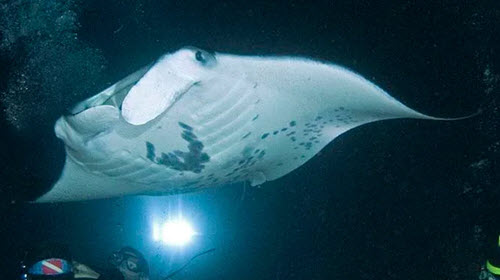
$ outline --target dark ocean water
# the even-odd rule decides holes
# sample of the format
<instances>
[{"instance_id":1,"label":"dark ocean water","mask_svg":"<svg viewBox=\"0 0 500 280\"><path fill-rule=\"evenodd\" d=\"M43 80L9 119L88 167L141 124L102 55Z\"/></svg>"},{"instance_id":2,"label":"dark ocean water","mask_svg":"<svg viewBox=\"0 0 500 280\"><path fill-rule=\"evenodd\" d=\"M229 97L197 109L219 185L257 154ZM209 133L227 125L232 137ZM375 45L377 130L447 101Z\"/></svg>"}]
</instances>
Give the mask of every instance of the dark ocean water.
<instances>
[{"instance_id":1,"label":"dark ocean water","mask_svg":"<svg viewBox=\"0 0 500 280\"><path fill-rule=\"evenodd\" d=\"M494 233L500 211L500 3L496 1L122 1L46 1L7 0L0 3L0 87L2 107L0 149L0 227L3 279L15 279L24 250L43 240L61 241L69 244L75 258L94 267L103 267L108 253L127 243L143 251L150 262L154 276L164 275L203 249L216 248L214 253L199 258L175 279L477 279L480 267L485 261L489 235ZM58 176L64 160L63 144L53 134L53 122L73 104L94 94L160 56L186 45L190 45L225 53L304 56L333 62L354 70L384 89L397 99L421 112L439 116L463 116L482 108L483 113L471 119L453 122L430 122L414 120L392 120L361 126L342 135L306 164L284 177L257 188L235 185L192 194L162 197L134 197L60 204L31 204L23 202L44 193ZM181 206L202 234L182 251L159 246L151 240L151 219Z\"/></svg>"}]
</instances>

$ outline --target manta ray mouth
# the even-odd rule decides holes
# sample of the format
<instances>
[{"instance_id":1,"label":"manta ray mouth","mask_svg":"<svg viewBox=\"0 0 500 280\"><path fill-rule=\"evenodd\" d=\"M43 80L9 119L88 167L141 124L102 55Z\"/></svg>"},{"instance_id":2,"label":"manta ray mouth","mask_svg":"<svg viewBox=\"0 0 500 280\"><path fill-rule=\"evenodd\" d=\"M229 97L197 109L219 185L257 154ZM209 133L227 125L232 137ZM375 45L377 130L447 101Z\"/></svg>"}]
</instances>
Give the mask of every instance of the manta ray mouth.
<instances>
[{"instance_id":1,"label":"manta ray mouth","mask_svg":"<svg viewBox=\"0 0 500 280\"><path fill-rule=\"evenodd\" d=\"M120 110L124 99L133 86L144 76L151 67L152 66L147 66L135 72L101 92L79 103L70 110L70 114L74 115L78 114L90 108L91 108L103 105L110 105Z\"/></svg>"},{"instance_id":2,"label":"manta ray mouth","mask_svg":"<svg viewBox=\"0 0 500 280\"><path fill-rule=\"evenodd\" d=\"M124 90L112 93L105 91L89 98L79 103L70 110L71 115L76 115L88 109L104 105L111 105L121 111L121 105L128 91L122 91Z\"/></svg>"},{"instance_id":3,"label":"manta ray mouth","mask_svg":"<svg viewBox=\"0 0 500 280\"><path fill-rule=\"evenodd\" d=\"M74 116L93 107L104 106L111 106L117 109L127 123L134 125L142 125L154 119L165 112L170 108L186 93L194 86L199 84L200 82L188 76L180 75L169 70L167 74L161 73L156 69L147 67L140 70L134 73L100 93L89 98L79 103L69 112Z\"/></svg>"},{"instance_id":4,"label":"manta ray mouth","mask_svg":"<svg viewBox=\"0 0 500 280\"><path fill-rule=\"evenodd\" d=\"M130 91L130 87L125 90L117 91L110 95L109 93L103 92L87 99L77 104L71 111L71 115L76 115L84 111L95 107L108 105L116 108L117 110L122 111L122 106L125 99ZM179 100L181 96L187 92L194 86L198 84L198 82L193 82L186 85L185 87L171 93L169 102L163 106L162 111L163 112L167 110L175 104L175 102ZM130 123L135 125L134 120L129 120L125 114L125 119ZM153 117L147 117L152 119L160 114L157 114ZM146 122L136 124L142 124Z\"/></svg>"}]
</instances>

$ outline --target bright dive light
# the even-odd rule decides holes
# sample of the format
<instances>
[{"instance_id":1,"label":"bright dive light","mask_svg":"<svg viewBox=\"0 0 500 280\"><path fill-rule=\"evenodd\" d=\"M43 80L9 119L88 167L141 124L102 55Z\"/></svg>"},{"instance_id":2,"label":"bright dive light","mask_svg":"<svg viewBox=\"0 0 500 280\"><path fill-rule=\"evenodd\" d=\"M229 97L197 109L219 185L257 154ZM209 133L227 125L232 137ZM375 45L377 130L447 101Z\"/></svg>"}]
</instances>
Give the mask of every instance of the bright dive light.
<instances>
[{"instance_id":1,"label":"bright dive light","mask_svg":"<svg viewBox=\"0 0 500 280\"><path fill-rule=\"evenodd\" d=\"M172 246L182 246L188 243L192 238L195 234L195 232L191 226L187 221L180 219L176 220L171 220L167 222L161 226L158 224L153 224L153 239L156 241L162 241L166 244Z\"/></svg>"},{"instance_id":2,"label":"bright dive light","mask_svg":"<svg viewBox=\"0 0 500 280\"><path fill-rule=\"evenodd\" d=\"M153 240L156 241L160 241L161 235L161 229L159 224L158 223L154 223L153 226Z\"/></svg>"},{"instance_id":3,"label":"bright dive light","mask_svg":"<svg viewBox=\"0 0 500 280\"><path fill-rule=\"evenodd\" d=\"M182 220L173 220L169 221L163 225L162 240L168 245L181 246L187 244L191 239L194 234L194 231L190 225L186 221Z\"/></svg>"}]
</instances>

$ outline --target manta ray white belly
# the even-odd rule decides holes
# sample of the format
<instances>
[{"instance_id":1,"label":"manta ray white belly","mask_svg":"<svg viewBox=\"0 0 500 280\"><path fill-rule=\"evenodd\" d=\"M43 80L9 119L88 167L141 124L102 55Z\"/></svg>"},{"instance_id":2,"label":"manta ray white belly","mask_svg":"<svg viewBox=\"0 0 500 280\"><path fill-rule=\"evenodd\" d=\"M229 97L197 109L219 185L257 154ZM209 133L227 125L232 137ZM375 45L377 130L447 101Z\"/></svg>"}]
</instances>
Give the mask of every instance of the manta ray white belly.
<instances>
[{"instance_id":1,"label":"manta ray white belly","mask_svg":"<svg viewBox=\"0 0 500 280\"><path fill-rule=\"evenodd\" d=\"M248 57L219 54L215 56L197 49L187 48L165 56L149 68L142 69L103 92L79 104L75 109L74 115L61 117L55 125L56 134L66 145L66 165L53 189L37 200L41 202L82 200L136 194L160 195L184 192L242 181L256 185L281 177L303 164L341 133L368 122L394 118L413 118L436 119L411 110L395 100L379 88L356 74L338 66L297 58Z\"/></svg>"}]
</instances>

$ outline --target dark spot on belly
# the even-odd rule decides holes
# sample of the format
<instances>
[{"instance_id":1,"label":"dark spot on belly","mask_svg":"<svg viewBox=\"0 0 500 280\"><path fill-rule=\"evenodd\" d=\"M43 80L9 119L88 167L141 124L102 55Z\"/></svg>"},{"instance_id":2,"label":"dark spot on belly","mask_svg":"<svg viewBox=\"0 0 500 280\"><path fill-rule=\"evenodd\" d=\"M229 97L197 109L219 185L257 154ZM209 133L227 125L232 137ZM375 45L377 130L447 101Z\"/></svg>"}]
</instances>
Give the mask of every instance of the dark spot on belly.
<instances>
[{"instance_id":1,"label":"dark spot on belly","mask_svg":"<svg viewBox=\"0 0 500 280\"><path fill-rule=\"evenodd\" d=\"M157 164L166 166L168 168L180 171L190 171L196 173L200 173L204 167L204 163L209 162L210 158L209 155L203 152L204 144L198 140L196 135L192 131L193 129L189 125L179 122L179 125L184 129L180 136L188 142L188 152L177 150L172 151L174 152L161 153L161 156L157 157L156 154L155 147L151 142L146 142L146 146L147 152L146 157Z\"/></svg>"},{"instance_id":2,"label":"dark spot on belly","mask_svg":"<svg viewBox=\"0 0 500 280\"><path fill-rule=\"evenodd\" d=\"M262 159L265 155L265 151L264 150L260 152L258 156L259 159Z\"/></svg>"},{"instance_id":3,"label":"dark spot on belly","mask_svg":"<svg viewBox=\"0 0 500 280\"><path fill-rule=\"evenodd\" d=\"M155 155L155 148L153 144L149 142L146 142L147 153L146 157L150 160L152 161L154 160L156 156Z\"/></svg>"},{"instance_id":4,"label":"dark spot on belly","mask_svg":"<svg viewBox=\"0 0 500 280\"><path fill-rule=\"evenodd\" d=\"M208 155L209 154L203 153L200 155L200 158L201 162L208 162L210 158Z\"/></svg>"},{"instance_id":5,"label":"dark spot on belly","mask_svg":"<svg viewBox=\"0 0 500 280\"><path fill-rule=\"evenodd\" d=\"M261 137L261 139L264 139L269 136L269 133L264 133Z\"/></svg>"},{"instance_id":6,"label":"dark spot on belly","mask_svg":"<svg viewBox=\"0 0 500 280\"><path fill-rule=\"evenodd\" d=\"M244 139L251 135L251 132L249 132L243 136L242 139Z\"/></svg>"},{"instance_id":7,"label":"dark spot on belly","mask_svg":"<svg viewBox=\"0 0 500 280\"><path fill-rule=\"evenodd\" d=\"M288 124L292 127L296 126L296 121L292 121Z\"/></svg>"},{"instance_id":8,"label":"dark spot on belly","mask_svg":"<svg viewBox=\"0 0 500 280\"><path fill-rule=\"evenodd\" d=\"M194 129L190 126L184 123L180 122L178 123L180 127L186 130L191 131Z\"/></svg>"},{"instance_id":9,"label":"dark spot on belly","mask_svg":"<svg viewBox=\"0 0 500 280\"><path fill-rule=\"evenodd\" d=\"M190 143L193 142L196 137L192 132L186 130L182 132L181 137L185 140Z\"/></svg>"}]
</instances>

